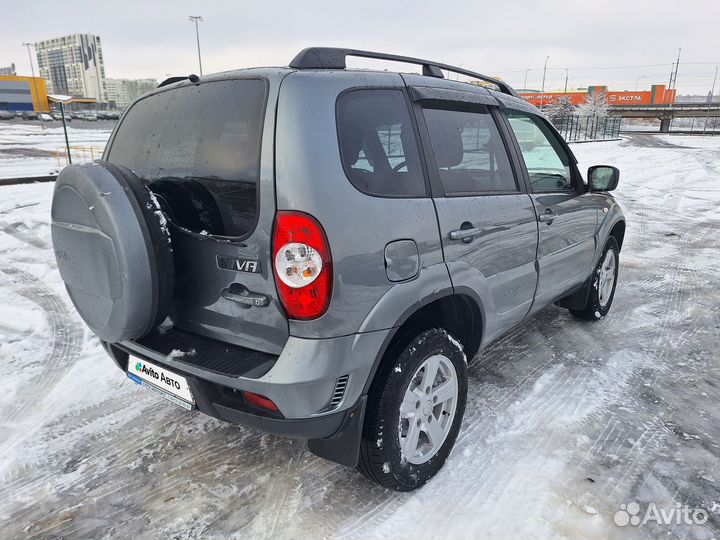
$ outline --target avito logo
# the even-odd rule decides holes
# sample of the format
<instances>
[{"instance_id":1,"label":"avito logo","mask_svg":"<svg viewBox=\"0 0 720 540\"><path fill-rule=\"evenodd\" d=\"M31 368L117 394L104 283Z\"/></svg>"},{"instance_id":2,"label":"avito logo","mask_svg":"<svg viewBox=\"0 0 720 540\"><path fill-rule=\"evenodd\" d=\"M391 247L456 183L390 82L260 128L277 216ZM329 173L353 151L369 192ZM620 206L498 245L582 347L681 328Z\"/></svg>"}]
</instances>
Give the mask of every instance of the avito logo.
<instances>
[{"instance_id":1,"label":"avito logo","mask_svg":"<svg viewBox=\"0 0 720 540\"><path fill-rule=\"evenodd\" d=\"M664 508L660 507L654 502L649 503L644 513L639 503L633 501L627 504L620 504L620 510L615 513L614 518L615 524L621 527L629 525L640 526L652 522L661 525L676 525L685 524L690 525L694 524L699 525L705 524L708 520L709 516L707 511L701 508L693 508L675 502L674 508Z\"/></svg>"},{"instance_id":2,"label":"avito logo","mask_svg":"<svg viewBox=\"0 0 720 540\"><path fill-rule=\"evenodd\" d=\"M160 381L169 386L171 386L178 390L181 390L181 386L178 381L170 377L165 375L165 373L159 373L152 368L145 365L138 361L135 366L135 371L146 375Z\"/></svg>"},{"instance_id":3,"label":"avito logo","mask_svg":"<svg viewBox=\"0 0 720 540\"><path fill-rule=\"evenodd\" d=\"M146 375L155 379L160 379L160 374L156 372L153 368L142 364L141 362L137 362L135 368L136 371Z\"/></svg>"}]
</instances>

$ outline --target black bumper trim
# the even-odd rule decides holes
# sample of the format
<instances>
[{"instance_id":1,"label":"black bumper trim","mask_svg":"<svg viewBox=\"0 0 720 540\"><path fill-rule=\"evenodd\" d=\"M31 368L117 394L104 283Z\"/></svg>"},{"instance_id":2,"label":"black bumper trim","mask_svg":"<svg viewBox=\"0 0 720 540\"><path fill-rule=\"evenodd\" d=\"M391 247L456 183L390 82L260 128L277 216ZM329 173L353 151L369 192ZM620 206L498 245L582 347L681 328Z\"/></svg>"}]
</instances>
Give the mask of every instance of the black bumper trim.
<instances>
[{"instance_id":1,"label":"black bumper trim","mask_svg":"<svg viewBox=\"0 0 720 540\"><path fill-rule=\"evenodd\" d=\"M223 420L255 428L268 433L293 438L308 439L325 438L336 434L345 421L345 411L314 418L300 419L273 418L256 415L231 408L221 404L213 403L213 407L217 413L217 417Z\"/></svg>"}]
</instances>

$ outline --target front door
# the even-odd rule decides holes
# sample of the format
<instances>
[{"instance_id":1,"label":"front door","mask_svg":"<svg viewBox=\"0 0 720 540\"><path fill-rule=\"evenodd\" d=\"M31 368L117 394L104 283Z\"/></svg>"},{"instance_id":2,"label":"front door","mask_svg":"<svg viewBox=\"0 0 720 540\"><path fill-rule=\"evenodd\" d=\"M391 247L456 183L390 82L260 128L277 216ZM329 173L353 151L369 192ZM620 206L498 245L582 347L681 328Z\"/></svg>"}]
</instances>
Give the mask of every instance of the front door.
<instances>
[{"instance_id":1,"label":"front door","mask_svg":"<svg viewBox=\"0 0 720 540\"><path fill-rule=\"evenodd\" d=\"M507 110L507 117L512 130L515 134L526 169L539 223L538 266L538 283L533 312L558 299L585 281L590 274L595 248L595 234L597 222L597 210L591 195L583 183L572 156L565 148L557 133L540 117L530 113Z\"/></svg>"},{"instance_id":2,"label":"front door","mask_svg":"<svg viewBox=\"0 0 720 540\"><path fill-rule=\"evenodd\" d=\"M536 285L535 257L537 244L537 223L532 201L526 192L523 181L516 176L497 123L500 118L495 107L486 105L433 102L421 108L431 149L427 154L431 178L435 178L442 192L440 196L434 193L445 259L456 291L467 287L479 295L486 313L484 342L489 341L522 320L530 309Z\"/></svg>"}]
</instances>

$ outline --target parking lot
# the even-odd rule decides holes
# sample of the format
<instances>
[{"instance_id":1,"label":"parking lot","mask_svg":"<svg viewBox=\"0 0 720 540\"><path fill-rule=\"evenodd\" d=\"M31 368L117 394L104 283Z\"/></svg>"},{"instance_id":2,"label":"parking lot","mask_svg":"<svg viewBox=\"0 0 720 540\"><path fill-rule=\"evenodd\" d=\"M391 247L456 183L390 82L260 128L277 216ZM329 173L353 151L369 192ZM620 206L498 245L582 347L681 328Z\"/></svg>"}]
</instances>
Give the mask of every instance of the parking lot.
<instances>
[{"instance_id":1,"label":"parking lot","mask_svg":"<svg viewBox=\"0 0 720 540\"><path fill-rule=\"evenodd\" d=\"M43 122L16 118L8 121L0 121L0 180L11 178L38 177L57 174L67 163L65 139L61 121ZM94 160L100 157L111 132L115 125L116 121L93 121L75 120L68 124L67 129L71 147L71 155L75 163Z\"/></svg>"},{"instance_id":2,"label":"parking lot","mask_svg":"<svg viewBox=\"0 0 720 540\"><path fill-rule=\"evenodd\" d=\"M313 456L297 441L260 433L182 410L131 383L112 363L72 309L54 265L48 220L53 185L0 186L0 355L5 375L0 400L0 520L3 538L327 538L474 538L481 537L594 538L711 538L720 536L720 411L718 404L720 365L720 138L634 135L620 141L573 145L583 169L599 163L619 166L622 175L617 195L628 222L617 292L610 316L597 323L580 322L558 307L548 308L476 357L471 364L467 412L457 444L442 472L420 491L404 494L384 491L354 471ZM705 510L705 524L650 523L620 527L613 518L631 502L671 509L681 507Z\"/></svg>"},{"instance_id":3,"label":"parking lot","mask_svg":"<svg viewBox=\"0 0 720 540\"><path fill-rule=\"evenodd\" d=\"M67 121L67 125L77 129L106 129L111 130L117 122L116 120L98 120L92 121L76 119ZM0 120L0 125L5 124L17 124L29 126L62 127L62 120L45 121L45 122L38 120L27 120L20 118L14 118L10 120Z\"/></svg>"}]
</instances>

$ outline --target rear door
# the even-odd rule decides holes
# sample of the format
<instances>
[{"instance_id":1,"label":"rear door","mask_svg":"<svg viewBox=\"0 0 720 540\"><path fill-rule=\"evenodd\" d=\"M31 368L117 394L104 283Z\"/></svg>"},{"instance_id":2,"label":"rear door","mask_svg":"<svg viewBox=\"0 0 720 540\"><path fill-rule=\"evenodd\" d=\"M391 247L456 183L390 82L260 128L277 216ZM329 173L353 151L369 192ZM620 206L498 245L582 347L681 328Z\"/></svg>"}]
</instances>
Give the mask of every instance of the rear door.
<instances>
[{"instance_id":1,"label":"rear door","mask_svg":"<svg viewBox=\"0 0 720 540\"><path fill-rule=\"evenodd\" d=\"M132 169L155 194L169 221L175 261L176 285L173 321L176 327L269 353L280 353L288 337L288 323L278 299L271 269L270 244L275 208L273 180L274 105L280 80L248 77L178 85L153 93L137 101L124 116L110 144L106 160Z\"/></svg>"},{"instance_id":2,"label":"rear door","mask_svg":"<svg viewBox=\"0 0 720 540\"><path fill-rule=\"evenodd\" d=\"M425 128L428 166L434 184L434 195L445 258L455 288L469 287L480 295L487 314L485 340L491 339L522 320L531 306L536 284L535 258L537 243L537 224L532 202L521 179L516 174L498 125L497 102L479 93L448 91L429 91L415 88L413 94L418 97Z\"/></svg>"},{"instance_id":3,"label":"rear door","mask_svg":"<svg viewBox=\"0 0 720 540\"><path fill-rule=\"evenodd\" d=\"M595 234L597 222L597 207L578 173L574 158L553 128L541 117L532 113L505 109L510 128L514 132L527 173L532 198L537 211L539 223L538 265L539 277L533 312L558 299L574 288L583 283L590 273L595 247Z\"/></svg>"}]
</instances>

